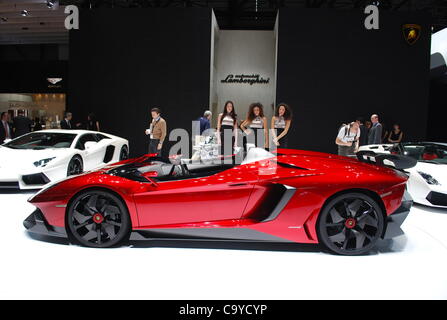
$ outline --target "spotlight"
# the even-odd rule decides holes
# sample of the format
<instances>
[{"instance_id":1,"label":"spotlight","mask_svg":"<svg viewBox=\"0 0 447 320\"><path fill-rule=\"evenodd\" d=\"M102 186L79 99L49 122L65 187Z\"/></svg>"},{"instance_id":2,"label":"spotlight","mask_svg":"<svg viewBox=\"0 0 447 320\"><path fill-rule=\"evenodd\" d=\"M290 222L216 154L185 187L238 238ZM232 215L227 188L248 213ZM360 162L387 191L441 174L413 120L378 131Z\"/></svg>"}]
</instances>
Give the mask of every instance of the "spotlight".
<instances>
[{"instance_id":1,"label":"spotlight","mask_svg":"<svg viewBox=\"0 0 447 320\"><path fill-rule=\"evenodd\" d=\"M25 17L29 16L29 12L26 10L22 10L21 13L22 16Z\"/></svg>"},{"instance_id":2,"label":"spotlight","mask_svg":"<svg viewBox=\"0 0 447 320\"><path fill-rule=\"evenodd\" d=\"M52 9L54 7L56 0L47 0L46 3L47 7L50 9Z\"/></svg>"}]
</instances>

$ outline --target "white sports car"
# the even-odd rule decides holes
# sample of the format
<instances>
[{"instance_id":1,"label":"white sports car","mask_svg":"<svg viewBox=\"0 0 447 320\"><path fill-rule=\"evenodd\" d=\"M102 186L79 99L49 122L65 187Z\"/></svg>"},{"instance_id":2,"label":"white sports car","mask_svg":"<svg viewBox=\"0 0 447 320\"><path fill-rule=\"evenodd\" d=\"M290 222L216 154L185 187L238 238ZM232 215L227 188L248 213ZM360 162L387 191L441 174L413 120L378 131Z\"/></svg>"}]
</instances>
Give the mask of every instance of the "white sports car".
<instances>
[{"instance_id":1,"label":"white sports car","mask_svg":"<svg viewBox=\"0 0 447 320\"><path fill-rule=\"evenodd\" d=\"M0 146L0 188L25 189L36 189L41 188L48 183L100 167L106 164L128 159L129 145L127 140L105 133L82 130L44 130L25 134Z\"/></svg>"},{"instance_id":2,"label":"white sports car","mask_svg":"<svg viewBox=\"0 0 447 320\"><path fill-rule=\"evenodd\" d=\"M360 147L359 151L372 151L379 154L387 154L391 153L402 154L412 157L418 161L415 167L406 170L410 175L407 186L410 194L415 202L424 205L435 207L447 208L447 143L425 142L418 143L405 143L398 145L382 144L384 145L369 145Z\"/></svg>"}]
</instances>

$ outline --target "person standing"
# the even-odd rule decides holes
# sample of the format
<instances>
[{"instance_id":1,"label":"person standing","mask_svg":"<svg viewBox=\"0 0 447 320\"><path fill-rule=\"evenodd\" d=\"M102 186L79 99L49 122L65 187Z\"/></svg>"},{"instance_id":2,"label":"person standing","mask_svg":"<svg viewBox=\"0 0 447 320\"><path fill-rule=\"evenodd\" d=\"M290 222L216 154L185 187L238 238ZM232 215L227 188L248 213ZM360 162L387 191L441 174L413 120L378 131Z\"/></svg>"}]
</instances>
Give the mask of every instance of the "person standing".
<instances>
[{"instance_id":1,"label":"person standing","mask_svg":"<svg viewBox=\"0 0 447 320\"><path fill-rule=\"evenodd\" d=\"M233 155L233 150L237 145L237 116L234 105L232 101L227 101L224 106L223 112L219 114L217 124L217 134L218 142L221 146L221 155ZM231 132L231 135L228 133Z\"/></svg>"},{"instance_id":2,"label":"person standing","mask_svg":"<svg viewBox=\"0 0 447 320\"><path fill-rule=\"evenodd\" d=\"M155 154L160 157L164 141L167 134L167 125L165 120L161 116L161 110L158 108L151 108L151 114L152 120L150 124L150 128L146 130L146 135L150 135L149 154Z\"/></svg>"},{"instance_id":3,"label":"person standing","mask_svg":"<svg viewBox=\"0 0 447 320\"><path fill-rule=\"evenodd\" d=\"M288 148L288 142L287 135L289 130L291 126L292 118L292 112L290 107L284 103L280 103L276 109L275 114L272 118L271 123L272 140L273 144L277 147Z\"/></svg>"},{"instance_id":4,"label":"person standing","mask_svg":"<svg viewBox=\"0 0 447 320\"><path fill-rule=\"evenodd\" d=\"M208 110L206 110L203 115L203 116L198 119L199 120L200 128L200 135L202 135L204 131L208 130L211 126L210 121L212 116L212 112Z\"/></svg>"},{"instance_id":5,"label":"person standing","mask_svg":"<svg viewBox=\"0 0 447 320\"><path fill-rule=\"evenodd\" d=\"M6 112L2 112L0 118L0 144L2 144L6 141L4 140L8 140L12 139L12 133L11 126L8 121L9 117L8 113Z\"/></svg>"},{"instance_id":6,"label":"person standing","mask_svg":"<svg viewBox=\"0 0 447 320\"><path fill-rule=\"evenodd\" d=\"M13 125L14 137L18 137L27 133L31 132L32 121L27 117L23 114L25 114L23 109L18 111L18 116L13 119Z\"/></svg>"},{"instance_id":7,"label":"person standing","mask_svg":"<svg viewBox=\"0 0 447 320\"><path fill-rule=\"evenodd\" d=\"M357 117L356 122L358 123L360 131L359 146L367 145L368 143L368 133L369 129L365 126L363 117Z\"/></svg>"},{"instance_id":8,"label":"person standing","mask_svg":"<svg viewBox=\"0 0 447 320\"><path fill-rule=\"evenodd\" d=\"M39 131L43 129L40 119L41 118L36 117L34 120L33 131Z\"/></svg>"},{"instance_id":9,"label":"person standing","mask_svg":"<svg viewBox=\"0 0 447 320\"><path fill-rule=\"evenodd\" d=\"M90 113L87 117L87 121L86 128L87 130L96 131L100 131L100 126L99 121L96 117L94 113Z\"/></svg>"},{"instance_id":10,"label":"person standing","mask_svg":"<svg viewBox=\"0 0 447 320\"><path fill-rule=\"evenodd\" d=\"M359 144L359 138L361 137L361 133L358 122L352 122L349 124L343 125L340 129L335 142L338 146L338 155L343 156L354 156L358 150Z\"/></svg>"},{"instance_id":11,"label":"person standing","mask_svg":"<svg viewBox=\"0 0 447 320\"><path fill-rule=\"evenodd\" d=\"M368 137L368 145L377 144L381 144L382 142L382 126L379 121L379 117L377 114L373 114L371 117L372 126L369 132Z\"/></svg>"},{"instance_id":12,"label":"person standing","mask_svg":"<svg viewBox=\"0 0 447 320\"><path fill-rule=\"evenodd\" d=\"M247 151L246 144L250 141L249 137L253 137L255 146L263 148L268 148L268 132L267 119L264 115L263 109L263 105L258 102L251 104L247 113L247 117L240 126L243 131L246 135L246 139L244 145L246 151Z\"/></svg>"},{"instance_id":13,"label":"person standing","mask_svg":"<svg viewBox=\"0 0 447 320\"><path fill-rule=\"evenodd\" d=\"M401 143L403 138L403 133L401 129L399 124L395 124L393 125L393 129L390 133L388 138L388 142L391 143L395 144L397 143Z\"/></svg>"},{"instance_id":14,"label":"person standing","mask_svg":"<svg viewBox=\"0 0 447 320\"><path fill-rule=\"evenodd\" d=\"M70 112L66 112L65 115L64 119L60 121L60 125L61 129L67 129L65 130L73 129L71 122L72 118L72 113Z\"/></svg>"}]
</instances>

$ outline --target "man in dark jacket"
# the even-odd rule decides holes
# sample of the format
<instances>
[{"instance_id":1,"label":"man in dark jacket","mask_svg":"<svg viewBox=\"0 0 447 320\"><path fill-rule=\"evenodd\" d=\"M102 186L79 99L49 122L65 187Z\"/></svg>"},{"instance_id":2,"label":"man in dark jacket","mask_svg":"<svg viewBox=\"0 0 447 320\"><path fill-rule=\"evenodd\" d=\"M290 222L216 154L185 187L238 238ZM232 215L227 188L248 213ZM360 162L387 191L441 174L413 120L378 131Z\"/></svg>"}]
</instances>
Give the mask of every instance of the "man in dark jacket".
<instances>
[{"instance_id":1,"label":"man in dark jacket","mask_svg":"<svg viewBox=\"0 0 447 320\"><path fill-rule=\"evenodd\" d=\"M364 118L362 117L358 117L356 120L356 121L359 125L360 132L359 145L360 146L367 145L368 143L368 136L369 130L364 124Z\"/></svg>"},{"instance_id":2,"label":"man in dark jacket","mask_svg":"<svg viewBox=\"0 0 447 320\"><path fill-rule=\"evenodd\" d=\"M7 139L11 139L12 137L12 128L9 123L8 120L9 116L7 112L3 112L2 114L1 112L0 125L0 144L3 144L6 138Z\"/></svg>"},{"instance_id":3,"label":"man in dark jacket","mask_svg":"<svg viewBox=\"0 0 447 320\"><path fill-rule=\"evenodd\" d=\"M382 126L379 121L379 118L377 114L373 114L371 117L372 126L369 132L368 139L368 143L369 145L374 144L381 144L382 142Z\"/></svg>"},{"instance_id":4,"label":"man in dark jacket","mask_svg":"<svg viewBox=\"0 0 447 320\"><path fill-rule=\"evenodd\" d=\"M212 114L211 111L207 110L208 111L205 111L203 116L199 118L200 126L200 134L202 135L204 131L210 129L210 122Z\"/></svg>"},{"instance_id":5,"label":"man in dark jacket","mask_svg":"<svg viewBox=\"0 0 447 320\"><path fill-rule=\"evenodd\" d=\"M29 118L24 115L24 111L23 110L19 110L18 112L18 116L13 119L14 137L18 137L25 134L30 132L31 130L32 122Z\"/></svg>"},{"instance_id":6,"label":"man in dark jacket","mask_svg":"<svg viewBox=\"0 0 447 320\"><path fill-rule=\"evenodd\" d=\"M74 129L74 125L73 127L71 122L72 118L72 113L68 112L65 113L65 117L61 122L60 120L60 125L61 129Z\"/></svg>"}]
</instances>

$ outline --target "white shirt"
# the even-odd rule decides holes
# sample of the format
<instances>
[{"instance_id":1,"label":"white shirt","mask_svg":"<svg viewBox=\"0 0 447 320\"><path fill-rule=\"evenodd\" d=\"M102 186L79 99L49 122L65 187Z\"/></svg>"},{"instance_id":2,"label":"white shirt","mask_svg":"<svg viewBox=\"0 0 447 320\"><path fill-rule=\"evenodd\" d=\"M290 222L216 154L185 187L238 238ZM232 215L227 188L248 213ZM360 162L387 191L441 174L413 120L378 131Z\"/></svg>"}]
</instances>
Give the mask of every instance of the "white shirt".
<instances>
[{"instance_id":1,"label":"white shirt","mask_svg":"<svg viewBox=\"0 0 447 320\"><path fill-rule=\"evenodd\" d=\"M359 128L355 134L355 132L351 132L351 130L347 129L347 126L343 126L340 130L337 137L344 143L353 142L359 138L360 136L360 130ZM346 136L345 134L346 132Z\"/></svg>"},{"instance_id":2,"label":"white shirt","mask_svg":"<svg viewBox=\"0 0 447 320\"><path fill-rule=\"evenodd\" d=\"M252 129L262 129L263 127L263 119L259 116L258 116L254 118L249 126Z\"/></svg>"}]
</instances>

